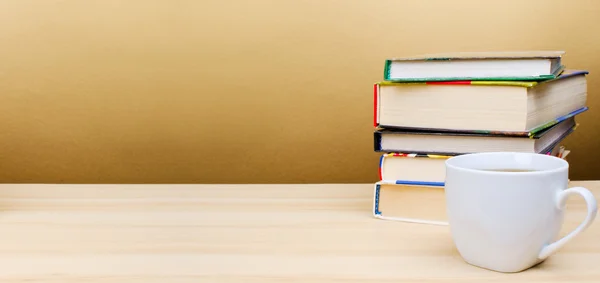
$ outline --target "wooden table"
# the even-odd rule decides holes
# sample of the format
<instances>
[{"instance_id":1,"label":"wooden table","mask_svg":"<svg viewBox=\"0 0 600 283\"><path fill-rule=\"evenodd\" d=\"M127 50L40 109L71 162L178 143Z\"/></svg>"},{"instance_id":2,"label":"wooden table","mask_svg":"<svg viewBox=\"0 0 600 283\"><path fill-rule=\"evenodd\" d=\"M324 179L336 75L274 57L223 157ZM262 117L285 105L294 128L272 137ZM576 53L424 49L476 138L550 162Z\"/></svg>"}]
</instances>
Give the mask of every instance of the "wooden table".
<instances>
[{"instance_id":1,"label":"wooden table","mask_svg":"<svg viewBox=\"0 0 600 283\"><path fill-rule=\"evenodd\" d=\"M373 184L333 185L0 185L0 282L118 282L122 283L181 282L404 282L408 281L435 282L548 282L559 281L600 282L600 223L595 224L543 264L521 273L505 274L481 269L464 263L455 250L447 226L435 226L378 220L371 216ZM585 206L579 198L571 198L563 231L573 229L584 216ZM600 182L572 182L593 190L600 201Z\"/></svg>"}]
</instances>

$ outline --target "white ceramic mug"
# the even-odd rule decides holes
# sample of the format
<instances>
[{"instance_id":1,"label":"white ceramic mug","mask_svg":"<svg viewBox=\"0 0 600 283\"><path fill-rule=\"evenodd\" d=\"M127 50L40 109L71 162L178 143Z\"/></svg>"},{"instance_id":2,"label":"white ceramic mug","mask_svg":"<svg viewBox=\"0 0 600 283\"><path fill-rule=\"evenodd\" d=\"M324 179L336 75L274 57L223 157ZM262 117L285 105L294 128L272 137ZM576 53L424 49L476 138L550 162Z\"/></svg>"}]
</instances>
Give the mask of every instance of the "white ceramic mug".
<instances>
[{"instance_id":1,"label":"white ceramic mug","mask_svg":"<svg viewBox=\"0 0 600 283\"><path fill-rule=\"evenodd\" d=\"M496 152L468 154L452 157L446 161L446 174L445 189L448 219L453 240L459 253L467 263L491 270L503 272L519 272L538 264L554 253L584 230L594 221L597 211L597 204L592 192L582 187L568 188L568 163L564 160L553 156L529 153ZM587 216L577 228L564 237L557 240L562 224L566 198L574 194L582 195L587 204ZM504 169L515 170L526 170L526 172L511 172Z\"/></svg>"}]
</instances>

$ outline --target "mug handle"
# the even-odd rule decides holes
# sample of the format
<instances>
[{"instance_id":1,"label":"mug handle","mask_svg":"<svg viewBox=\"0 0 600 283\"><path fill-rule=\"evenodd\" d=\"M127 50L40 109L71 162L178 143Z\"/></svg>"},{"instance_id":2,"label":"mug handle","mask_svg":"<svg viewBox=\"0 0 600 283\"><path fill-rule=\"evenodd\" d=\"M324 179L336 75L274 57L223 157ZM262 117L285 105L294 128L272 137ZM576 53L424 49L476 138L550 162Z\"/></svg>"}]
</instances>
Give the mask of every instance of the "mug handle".
<instances>
[{"instance_id":1,"label":"mug handle","mask_svg":"<svg viewBox=\"0 0 600 283\"><path fill-rule=\"evenodd\" d=\"M592 193L588 190L582 187L574 187L560 192L557 197L557 207L562 210L569 195L576 194L582 195L587 205L587 215L583 222L574 230L559 240L544 247L538 255L538 259L545 259L554 253L580 233L590 226L590 225L595 219L597 211L597 202Z\"/></svg>"}]
</instances>

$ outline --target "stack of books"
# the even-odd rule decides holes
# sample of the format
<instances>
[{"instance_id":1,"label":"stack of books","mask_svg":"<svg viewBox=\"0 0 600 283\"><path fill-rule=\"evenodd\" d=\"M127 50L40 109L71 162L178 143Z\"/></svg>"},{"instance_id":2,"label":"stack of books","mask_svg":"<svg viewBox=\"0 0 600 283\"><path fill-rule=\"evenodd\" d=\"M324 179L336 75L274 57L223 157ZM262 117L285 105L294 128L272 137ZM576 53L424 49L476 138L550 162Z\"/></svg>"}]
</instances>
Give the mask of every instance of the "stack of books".
<instances>
[{"instance_id":1,"label":"stack of books","mask_svg":"<svg viewBox=\"0 0 600 283\"><path fill-rule=\"evenodd\" d=\"M560 144L577 126L575 119L577 115L587 110L587 71L566 69L561 61L564 51L537 51L533 52L483 52L436 54L385 60L384 80L374 84L374 150L382 154L379 166L379 181L375 182L373 205L373 216L383 219L435 224L447 224L445 207L434 207L427 205L429 199L438 197L441 201L431 203L444 203L445 160L450 157L470 153L500 151L523 152L554 155L565 158L566 153Z\"/></svg>"}]
</instances>

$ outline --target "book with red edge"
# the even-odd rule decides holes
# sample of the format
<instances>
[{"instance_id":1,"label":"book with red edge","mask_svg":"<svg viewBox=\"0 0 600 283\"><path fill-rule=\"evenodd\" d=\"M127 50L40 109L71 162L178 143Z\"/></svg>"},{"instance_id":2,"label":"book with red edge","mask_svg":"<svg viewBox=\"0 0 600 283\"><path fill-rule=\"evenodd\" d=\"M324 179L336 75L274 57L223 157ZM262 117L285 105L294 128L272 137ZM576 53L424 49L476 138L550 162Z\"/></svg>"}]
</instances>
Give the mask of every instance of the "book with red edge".
<instances>
[{"instance_id":1,"label":"book with red edge","mask_svg":"<svg viewBox=\"0 0 600 283\"><path fill-rule=\"evenodd\" d=\"M579 114L587 110L587 71L567 70L556 79L540 82L504 81L463 81L441 82L404 83L381 82L374 84L373 121L375 127L386 129L417 130L439 132L489 133L498 132L514 135L532 135L565 119Z\"/></svg>"}]
</instances>

